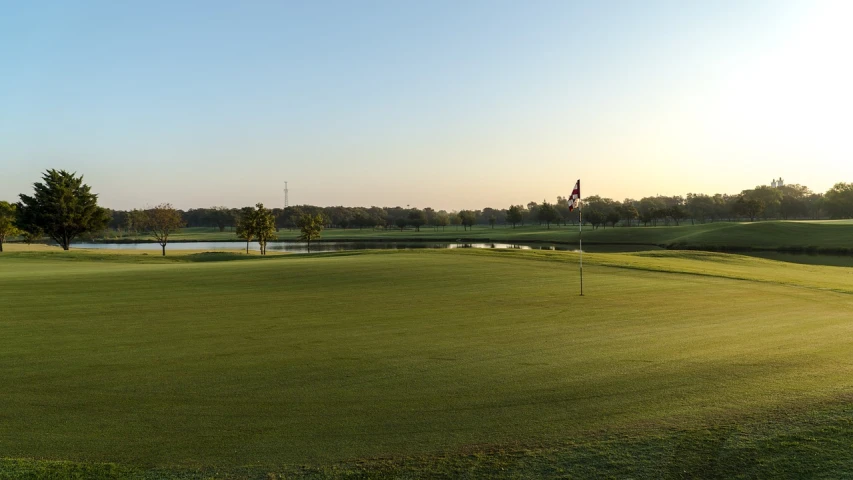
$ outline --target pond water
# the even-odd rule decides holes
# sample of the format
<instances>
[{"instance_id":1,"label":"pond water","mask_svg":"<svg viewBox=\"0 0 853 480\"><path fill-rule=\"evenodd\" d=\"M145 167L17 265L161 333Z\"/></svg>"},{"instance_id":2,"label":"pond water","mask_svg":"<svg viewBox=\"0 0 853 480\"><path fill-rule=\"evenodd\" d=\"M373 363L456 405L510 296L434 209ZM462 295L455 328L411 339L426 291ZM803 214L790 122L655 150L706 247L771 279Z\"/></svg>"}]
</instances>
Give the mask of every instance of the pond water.
<instances>
[{"instance_id":1,"label":"pond water","mask_svg":"<svg viewBox=\"0 0 853 480\"><path fill-rule=\"evenodd\" d=\"M520 243L516 244L484 242L478 243L454 242L392 242L388 241L346 242L321 241L312 243L311 253L375 249L447 249L452 248L505 249L578 251L576 245L541 243ZM741 254L779 261L804 264L842 266L853 267L853 255L836 255L772 252L737 252ZM245 242L221 242L170 242L167 246L167 250L238 251L246 249ZM159 251L161 247L156 243L74 243L73 248L134 250L145 251ZM606 245L586 244L583 251L591 253L612 253L660 250L660 247L645 245ZM268 243L268 250L301 254L308 253L306 244L302 242L285 242L277 241ZM259 246L255 241L248 246L251 251L259 251Z\"/></svg>"},{"instance_id":2,"label":"pond water","mask_svg":"<svg viewBox=\"0 0 853 480\"><path fill-rule=\"evenodd\" d=\"M314 242L311 246L311 252L321 252L344 251L374 249L426 249L475 248L565 250L572 251L578 250L575 245L543 244L476 243L454 242L395 242L373 241L371 242ZM247 244L239 242L169 242L166 250L187 250L226 251L245 250ZM157 251L162 247L156 243L76 243L71 246L75 248ZM626 252L656 249L659 247L631 245L585 245L584 252ZM296 253L308 253L306 244L302 242L270 242L266 248L270 251L278 251ZM255 241L249 244L249 250L258 251L259 247Z\"/></svg>"}]
</instances>

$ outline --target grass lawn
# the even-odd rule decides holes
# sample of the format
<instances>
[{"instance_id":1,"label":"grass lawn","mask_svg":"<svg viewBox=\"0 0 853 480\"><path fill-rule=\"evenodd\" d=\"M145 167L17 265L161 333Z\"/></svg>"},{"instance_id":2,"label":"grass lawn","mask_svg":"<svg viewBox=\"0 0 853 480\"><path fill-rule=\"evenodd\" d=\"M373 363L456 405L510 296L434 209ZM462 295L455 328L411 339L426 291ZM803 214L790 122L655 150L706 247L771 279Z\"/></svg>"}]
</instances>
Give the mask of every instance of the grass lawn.
<instances>
[{"instance_id":1,"label":"grass lawn","mask_svg":"<svg viewBox=\"0 0 853 480\"><path fill-rule=\"evenodd\" d=\"M577 296L577 254L540 251L413 251L274 256L199 253L166 257L43 249L0 254L0 458L0 477L202 477L226 475L266 478L278 474L317 476L604 476L666 478L802 475L836 477L853 471L853 319L853 272L845 268L789 264L734 255L678 251L585 255L586 297Z\"/></svg>"}]
</instances>

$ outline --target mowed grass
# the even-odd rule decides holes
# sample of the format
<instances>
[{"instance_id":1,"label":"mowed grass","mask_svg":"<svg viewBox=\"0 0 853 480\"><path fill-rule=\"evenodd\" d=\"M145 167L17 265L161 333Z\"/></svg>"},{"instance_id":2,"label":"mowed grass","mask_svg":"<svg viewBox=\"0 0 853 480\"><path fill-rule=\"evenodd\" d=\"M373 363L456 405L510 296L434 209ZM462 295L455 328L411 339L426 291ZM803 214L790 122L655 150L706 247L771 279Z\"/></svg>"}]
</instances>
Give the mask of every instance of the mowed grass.
<instances>
[{"instance_id":1,"label":"mowed grass","mask_svg":"<svg viewBox=\"0 0 853 480\"><path fill-rule=\"evenodd\" d=\"M845 401L853 390L853 278L847 269L788 264L732 255L686 252L585 255L586 296L578 297L576 254L555 252L485 251L416 251L285 256L236 262L200 262L84 253L14 252L0 255L0 392L0 457L116 463L140 468L269 471L300 465L318 467L360 461L386 468L383 460L409 462L417 476L443 464L454 475L484 463L497 475L506 464L574 465L590 475L620 464L622 475L643 463L646 475L661 476L663 462L704 466L722 450L760 442L766 466L794 451L808 460L812 447L844 452L853 436ZM837 473L852 465L848 455L825 467ZM683 451L674 461L667 452L678 445ZM18 474L30 467L7 463Z\"/></svg>"}]
</instances>

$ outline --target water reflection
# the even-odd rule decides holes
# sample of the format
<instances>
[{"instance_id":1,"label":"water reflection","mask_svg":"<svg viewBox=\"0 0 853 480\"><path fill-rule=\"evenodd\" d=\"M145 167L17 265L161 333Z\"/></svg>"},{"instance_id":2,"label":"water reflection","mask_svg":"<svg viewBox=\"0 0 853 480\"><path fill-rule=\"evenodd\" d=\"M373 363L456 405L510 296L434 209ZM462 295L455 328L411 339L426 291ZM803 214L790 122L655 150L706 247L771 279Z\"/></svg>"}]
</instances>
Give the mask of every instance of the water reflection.
<instances>
[{"instance_id":1,"label":"water reflection","mask_svg":"<svg viewBox=\"0 0 853 480\"><path fill-rule=\"evenodd\" d=\"M392 242L374 241L372 242L314 242L311 246L311 252L325 252L379 249L439 249L460 248L519 249L523 250L536 249L545 249L574 250L572 246L494 243L438 242ZM167 246L167 250L236 251L246 249L246 244L239 242L170 242ZM76 248L154 251L161 249L158 243L77 243L72 246ZM268 250L295 253L308 253L307 245L302 242L271 242L267 245ZM249 243L249 250L258 251L259 247L257 242Z\"/></svg>"},{"instance_id":2,"label":"water reflection","mask_svg":"<svg viewBox=\"0 0 853 480\"><path fill-rule=\"evenodd\" d=\"M311 253L376 249L487 249L547 250L555 250L579 252L576 245L537 243L478 243L458 241L454 242L404 242L382 241L356 242L336 242L325 241L311 243ZM740 254L793 263L842 266L853 267L853 255L806 254L779 252L744 252ZM230 251L245 251L247 244L239 242L220 242L170 242L167 246L167 250ZM161 247L156 243L74 243L73 248L159 251ZM662 248L650 245L584 244L584 252L597 253L618 253L657 250ZM268 243L268 250L301 254L308 253L306 244L301 242L277 242ZM259 251L258 243L254 242L249 244L249 250Z\"/></svg>"},{"instance_id":3,"label":"water reflection","mask_svg":"<svg viewBox=\"0 0 853 480\"><path fill-rule=\"evenodd\" d=\"M492 242L484 243L462 242L397 242L381 241L359 242L333 242L326 241L311 243L311 253L376 249L444 249L461 248L484 249L549 250L578 251L576 245L521 243L500 243ZM235 251L246 250L246 244L239 242L220 242L170 242L167 246L167 250ZM156 243L77 243L72 245L75 248L156 251L162 248ZM659 247L632 245L585 245L584 252L629 252L656 249ZM293 253L309 253L306 244L302 242L284 242L278 241L268 243L268 250ZM253 251L260 251L257 242L251 242L248 248Z\"/></svg>"}]
</instances>

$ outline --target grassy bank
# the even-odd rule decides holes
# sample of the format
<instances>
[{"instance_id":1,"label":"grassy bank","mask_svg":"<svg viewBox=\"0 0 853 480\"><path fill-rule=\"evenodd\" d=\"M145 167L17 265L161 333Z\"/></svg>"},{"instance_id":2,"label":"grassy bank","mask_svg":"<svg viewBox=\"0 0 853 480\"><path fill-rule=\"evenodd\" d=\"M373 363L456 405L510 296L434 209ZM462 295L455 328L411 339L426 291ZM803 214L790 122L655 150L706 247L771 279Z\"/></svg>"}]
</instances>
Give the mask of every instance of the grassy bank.
<instances>
[{"instance_id":1,"label":"grassy bank","mask_svg":"<svg viewBox=\"0 0 853 480\"><path fill-rule=\"evenodd\" d=\"M271 472L321 476L380 475L604 475L682 478L698 471L715 475L850 471L850 456L829 454L849 447L853 432L846 400L853 389L852 275L843 268L795 265L731 255L695 252L586 255L586 297L577 297L576 254L556 252L488 251L418 251L279 256L238 261L197 261L201 256L166 257L78 252L16 252L0 255L0 290L3 299L0 457L26 459L0 461L0 476L43 475L89 469L101 476L265 476Z\"/></svg>"},{"instance_id":2,"label":"grassy bank","mask_svg":"<svg viewBox=\"0 0 853 480\"><path fill-rule=\"evenodd\" d=\"M663 431L652 435L598 435L546 447L479 446L445 454L369 459L324 465L294 465L271 468L244 466L225 470L199 466L193 467L150 468L110 463L88 463L25 459L0 459L0 478L29 479L81 478L92 479L131 479L146 480L173 478L200 480L215 478L279 479L286 478L437 478L491 478L506 479L529 478L595 478L714 479L753 478L791 479L810 478L846 478L853 467L853 424L853 407L842 399L799 412L784 411L758 422L723 425L704 428Z\"/></svg>"}]
</instances>

